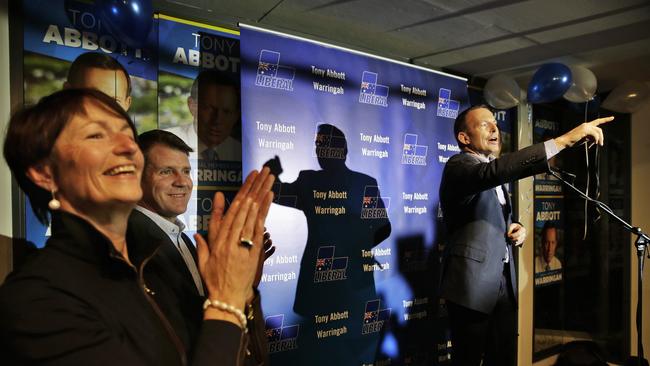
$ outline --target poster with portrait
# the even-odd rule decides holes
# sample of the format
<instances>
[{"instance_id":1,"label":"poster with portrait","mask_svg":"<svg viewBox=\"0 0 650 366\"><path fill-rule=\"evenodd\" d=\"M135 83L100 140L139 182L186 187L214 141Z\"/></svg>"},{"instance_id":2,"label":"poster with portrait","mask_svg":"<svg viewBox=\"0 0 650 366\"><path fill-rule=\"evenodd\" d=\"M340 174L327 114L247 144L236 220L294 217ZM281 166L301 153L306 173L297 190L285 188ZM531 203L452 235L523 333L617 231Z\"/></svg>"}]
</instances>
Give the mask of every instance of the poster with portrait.
<instances>
[{"instance_id":1,"label":"poster with portrait","mask_svg":"<svg viewBox=\"0 0 650 366\"><path fill-rule=\"evenodd\" d=\"M41 98L66 87L90 87L99 89L111 96L127 111L135 123L139 133L157 127L157 32L156 19L152 19L151 30L143 47L136 49L109 32L105 23L97 12L93 2L69 0L23 0L24 24L24 56L23 63L24 101L26 105L34 104ZM39 247L43 246L48 235L48 228L36 220L28 201L25 206L26 239Z\"/></svg>"},{"instance_id":2,"label":"poster with portrait","mask_svg":"<svg viewBox=\"0 0 650 366\"><path fill-rule=\"evenodd\" d=\"M448 335L439 316L439 301L435 296L439 181L445 161L460 150L453 134L453 120L467 105L467 82L462 78L300 38L243 26L241 32L244 171L268 165L278 177L274 190L276 196L266 222L278 250L265 264L261 289L272 362L280 364L321 365L347 364L370 365L431 365L448 360Z\"/></svg>"},{"instance_id":3,"label":"poster with portrait","mask_svg":"<svg viewBox=\"0 0 650 366\"><path fill-rule=\"evenodd\" d=\"M534 236L535 248L534 266L535 276L535 287L546 286L557 283L562 281L563 277L562 275L563 271L562 263L564 258L563 242L563 197L536 197L534 206L535 220Z\"/></svg>"},{"instance_id":4,"label":"poster with portrait","mask_svg":"<svg viewBox=\"0 0 650 366\"><path fill-rule=\"evenodd\" d=\"M224 193L228 202L233 198L242 181L241 159L242 151L241 144L240 64L238 32L176 18L160 14L159 19L159 55L158 92L160 105L158 111L159 128L172 132L182 139L194 151L190 153L194 186L193 194L185 214L179 217L185 224L188 231L206 232L215 192L220 191Z\"/></svg>"},{"instance_id":5,"label":"poster with portrait","mask_svg":"<svg viewBox=\"0 0 650 366\"><path fill-rule=\"evenodd\" d=\"M534 264L534 337L533 346L534 352L539 352L557 347L563 343L561 331L563 327L564 305L564 289L565 241L565 234L566 210L564 204L564 193L562 183L555 177L548 173L541 173L534 176ZM540 107L535 110L535 116L533 124L533 139L535 143L543 142L560 135L560 124L552 111ZM549 159L549 166L553 169L561 168L561 156Z\"/></svg>"},{"instance_id":6,"label":"poster with portrait","mask_svg":"<svg viewBox=\"0 0 650 366\"><path fill-rule=\"evenodd\" d=\"M563 199L564 199L562 182L548 172L535 175L534 180L534 202L535 230L534 234L535 252L534 268L535 276L535 286L548 286L562 281L563 246L562 240L564 229L563 225L564 219ZM533 127L533 139L535 143L543 142L560 135L560 125L558 121L544 118L536 118ZM559 158L554 158L549 161L549 166L553 169L561 168Z\"/></svg>"}]
</instances>

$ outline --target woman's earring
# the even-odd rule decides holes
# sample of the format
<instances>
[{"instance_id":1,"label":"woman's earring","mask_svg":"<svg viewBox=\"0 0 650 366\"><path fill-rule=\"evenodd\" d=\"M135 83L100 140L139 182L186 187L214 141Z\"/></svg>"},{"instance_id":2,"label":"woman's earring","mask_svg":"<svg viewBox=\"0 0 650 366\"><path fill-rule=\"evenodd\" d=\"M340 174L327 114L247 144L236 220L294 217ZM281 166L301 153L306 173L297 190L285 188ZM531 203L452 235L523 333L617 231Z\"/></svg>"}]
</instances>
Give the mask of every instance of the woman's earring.
<instances>
[{"instance_id":1,"label":"woman's earring","mask_svg":"<svg viewBox=\"0 0 650 366\"><path fill-rule=\"evenodd\" d=\"M55 198L55 193L56 192L52 191L52 199L48 202L48 206L50 210L58 210L61 206L61 205L60 201Z\"/></svg>"}]
</instances>

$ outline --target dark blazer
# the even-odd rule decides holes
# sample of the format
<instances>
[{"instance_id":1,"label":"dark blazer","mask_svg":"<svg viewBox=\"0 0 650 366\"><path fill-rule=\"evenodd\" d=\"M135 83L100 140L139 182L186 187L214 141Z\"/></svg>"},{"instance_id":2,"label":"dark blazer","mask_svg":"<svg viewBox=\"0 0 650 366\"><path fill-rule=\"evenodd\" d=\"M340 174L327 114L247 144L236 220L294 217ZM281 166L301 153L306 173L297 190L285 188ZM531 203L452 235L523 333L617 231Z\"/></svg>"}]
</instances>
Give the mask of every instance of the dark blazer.
<instances>
[{"instance_id":1,"label":"dark blazer","mask_svg":"<svg viewBox=\"0 0 650 366\"><path fill-rule=\"evenodd\" d=\"M149 262L144 275L154 293L154 297L163 310L170 318L178 335L183 341L188 350L195 342L195 338L201 326L203 313L202 306L204 299L198 292L191 274L180 253L169 237L154 221L138 210L133 210L129 218L128 240L131 244L129 248L129 255L141 261L142 252L141 248L145 248L154 243L159 246L157 253ZM164 288L168 288L173 292L173 296L164 296ZM196 250L192 244L188 246L194 257L196 256ZM180 312L182 319L177 318Z\"/></svg>"},{"instance_id":2,"label":"dark blazer","mask_svg":"<svg viewBox=\"0 0 650 366\"><path fill-rule=\"evenodd\" d=\"M149 286L142 274L157 248L152 244L142 251L148 253L142 262L131 260L133 265L128 264L108 239L82 218L58 211L52 218L52 236L42 250L17 271L12 273L0 288L0 357L5 365L186 365L184 346L171 327L168 320L145 289ZM228 321L203 321L198 337L192 365L240 365L248 339L238 326Z\"/></svg>"},{"instance_id":3,"label":"dark blazer","mask_svg":"<svg viewBox=\"0 0 650 366\"><path fill-rule=\"evenodd\" d=\"M511 291L515 298L517 293L513 254L513 248L506 240L507 229L512 220L510 201L506 193L506 207L501 206L494 188L509 182L543 172L548 168L544 144L537 144L516 152L505 155L488 163L481 161L476 155L464 152L451 157L446 164L440 188L440 197L446 231L445 247L441 288L441 297L468 308L485 313L491 313L497 301L500 281L504 267L503 261L507 247L510 254Z\"/></svg>"},{"instance_id":4,"label":"dark blazer","mask_svg":"<svg viewBox=\"0 0 650 366\"><path fill-rule=\"evenodd\" d=\"M142 254L140 248L146 248L152 243L157 243L159 248L155 256L151 258L144 274L157 302L169 319L174 329L188 350L197 349L196 342L203 323L203 312L202 305L206 298L199 294L191 274L178 250L167 234L152 220L140 211L134 209L129 219L128 239L131 244L129 250L130 255L139 258ZM249 328L250 341L248 348L250 352L245 360L245 365L255 365L268 364L268 345L266 337L264 321L259 294L256 290L256 295L252 301L253 319L249 319ZM196 250L190 242L188 246L196 262Z\"/></svg>"}]
</instances>

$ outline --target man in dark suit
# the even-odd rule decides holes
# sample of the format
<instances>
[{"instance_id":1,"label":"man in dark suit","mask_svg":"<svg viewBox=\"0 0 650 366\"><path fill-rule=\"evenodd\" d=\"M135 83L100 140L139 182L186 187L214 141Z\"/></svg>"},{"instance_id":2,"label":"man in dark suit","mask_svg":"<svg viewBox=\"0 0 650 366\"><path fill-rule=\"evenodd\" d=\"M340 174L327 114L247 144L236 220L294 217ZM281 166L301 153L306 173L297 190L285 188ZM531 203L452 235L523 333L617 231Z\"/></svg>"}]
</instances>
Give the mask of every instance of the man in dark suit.
<instances>
[{"instance_id":1,"label":"man in dark suit","mask_svg":"<svg viewBox=\"0 0 650 366\"><path fill-rule=\"evenodd\" d=\"M177 217L186 211L193 185L189 159L190 147L173 133L161 130L152 130L139 135L138 142L145 158L145 165L142 178L143 197L129 219L129 239L135 243L133 255L137 256L137 243L146 241L160 243L159 249L149 262L148 270L145 274L145 283L169 320L174 330L184 343L186 349L190 352L199 332L203 316L202 305L206 294L199 271L195 246L188 236L183 233L185 226ZM245 365L258 365L267 363L268 353L259 293L254 289L255 294L248 304L247 313L252 342L249 346L250 353ZM265 247L270 247L271 243L267 232L265 236ZM274 248L266 251L266 258L272 253ZM261 277L261 263L257 277Z\"/></svg>"},{"instance_id":2,"label":"man in dark suit","mask_svg":"<svg viewBox=\"0 0 650 366\"><path fill-rule=\"evenodd\" d=\"M190 174L191 170L188 157L191 148L171 133L158 130L142 133L138 141L145 158L145 165L142 178L143 197L130 217L129 226L138 230L132 230L135 243L149 241L160 243L159 249L150 264L174 293L167 302L160 304L163 309L169 306L177 309L167 309L166 314L182 313L183 318L175 328L188 347L193 341L193 336L197 334L202 316L201 307L205 293L198 269L196 249L188 236L183 233L185 226L177 217L186 211L193 185ZM157 299L162 297L161 289L152 289L159 292ZM173 317L170 321L174 323Z\"/></svg>"},{"instance_id":3,"label":"man in dark suit","mask_svg":"<svg viewBox=\"0 0 650 366\"><path fill-rule=\"evenodd\" d=\"M480 365L483 358L483 366L515 366L516 347L517 293L513 253L513 248L524 243L527 230L519 223L512 220L512 209L504 184L519 179L543 172L547 169L547 161L564 148L569 147L586 138L602 145L604 137L599 125L614 119L609 117L582 124L562 136L497 158L501 144L498 128L493 113L485 106L474 106L459 114L454 125L454 132L462 152L451 157L446 164L440 188L440 198L447 234L441 288L441 294L446 300L449 313L452 344L452 365L465 366Z\"/></svg>"}]
</instances>

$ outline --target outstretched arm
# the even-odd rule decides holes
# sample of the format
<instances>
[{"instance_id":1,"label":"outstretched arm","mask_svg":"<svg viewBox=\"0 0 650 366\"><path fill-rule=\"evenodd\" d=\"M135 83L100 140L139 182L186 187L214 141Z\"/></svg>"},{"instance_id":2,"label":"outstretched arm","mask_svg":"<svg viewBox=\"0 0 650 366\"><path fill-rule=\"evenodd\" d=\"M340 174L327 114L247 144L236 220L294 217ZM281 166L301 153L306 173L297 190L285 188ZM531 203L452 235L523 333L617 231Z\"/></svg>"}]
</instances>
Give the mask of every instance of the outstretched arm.
<instances>
[{"instance_id":1,"label":"outstretched arm","mask_svg":"<svg viewBox=\"0 0 650 366\"><path fill-rule=\"evenodd\" d=\"M444 191L452 194L471 195L500 185L515 180L523 178L545 171L547 167L547 156L544 144L536 144L512 153L506 154L488 163L478 163L476 159L465 156L452 157L445 167L445 178L443 182ZM612 121L615 117L606 117L584 123L553 140L557 148L557 152L585 140L600 144L604 144L604 135L600 125Z\"/></svg>"}]
</instances>

